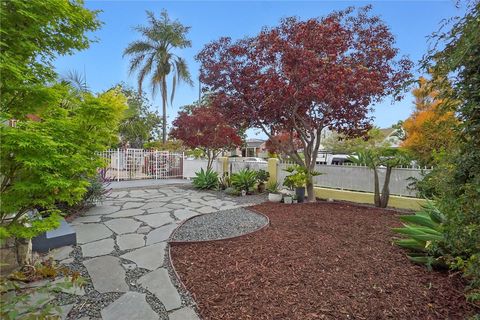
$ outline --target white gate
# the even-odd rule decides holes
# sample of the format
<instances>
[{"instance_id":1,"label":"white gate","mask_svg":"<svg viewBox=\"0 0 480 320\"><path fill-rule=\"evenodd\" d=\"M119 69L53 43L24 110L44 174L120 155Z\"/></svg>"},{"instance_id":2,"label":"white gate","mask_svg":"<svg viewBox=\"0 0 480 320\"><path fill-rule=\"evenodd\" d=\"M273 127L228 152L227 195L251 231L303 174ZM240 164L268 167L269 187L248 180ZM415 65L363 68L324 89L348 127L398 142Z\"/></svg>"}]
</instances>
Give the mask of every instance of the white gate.
<instances>
[{"instance_id":1,"label":"white gate","mask_svg":"<svg viewBox=\"0 0 480 320\"><path fill-rule=\"evenodd\" d=\"M101 157L105 160L105 177L109 180L113 181L145 179L160 179L183 178L183 162L184 158L182 153L174 153L166 151L149 150L141 149L132 149L112 149L100 153Z\"/></svg>"}]
</instances>

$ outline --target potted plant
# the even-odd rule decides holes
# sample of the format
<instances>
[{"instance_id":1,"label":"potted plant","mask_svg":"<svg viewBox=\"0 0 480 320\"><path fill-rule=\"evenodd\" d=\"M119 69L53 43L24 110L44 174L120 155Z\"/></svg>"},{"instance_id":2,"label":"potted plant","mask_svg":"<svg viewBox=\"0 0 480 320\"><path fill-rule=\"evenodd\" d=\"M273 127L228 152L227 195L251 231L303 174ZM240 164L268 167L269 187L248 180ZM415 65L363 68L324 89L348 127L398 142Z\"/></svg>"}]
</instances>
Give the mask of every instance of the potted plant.
<instances>
[{"instance_id":1,"label":"potted plant","mask_svg":"<svg viewBox=\"0 0 480 320\"><path fill-rule=\"evenodd\" d=\"M259 193L261 193L265 192L265 183L269 178L269 173L266 171L262 169L261 168L258 172L257 170L257 180L258 184L257 188Z\"/></svg>"},{"instance_id":2,"label":"potted plant","mask_svg":"<svg viewBox=\"0 0 480 320\"><path fill-rule=\"evenodd\" d=\"M293 197L292 201L294 204L298 203L298 199L296 194L294 194Z\"/></svg>"},{"instance_id":3,"label":"potted plant","mask_svg":"<svg viewBox=\"0 0 480 320\"><path fill-rule=\"evenodd\" d=\"M293 196L291 195L284 195L283 200L285 204L292 204L293 200Z\"/></svg>"},{"instance_id":4,"label":"potted plant","mask_svg":"<svg viewBox=\"0 0 480 320\"><path fill-rule=\"evenodd\" d=\"M305 195L305 186L308 178L306 169L298 165L294 165L287 168L284 170L292 174L285 177L283 184L292 190L295 190L295 194L298 202L300 203L304 201ZM309 173L313 176L321 175L317 172L316 172Z\"/></svg>"},{"instance_id":5,"label":"potted plant","mask_svg":"<svg viewBox=\"0 0 480 320\"><path fill-rule=\"evenodd\" d=\"M281 202L282 198L282 194L279 193L279 184L276 182L275 182L272 181L267 184L267 188L266 188L269 193L268 196L268 200L271 202Z\"/></svg>"}]
</instances>

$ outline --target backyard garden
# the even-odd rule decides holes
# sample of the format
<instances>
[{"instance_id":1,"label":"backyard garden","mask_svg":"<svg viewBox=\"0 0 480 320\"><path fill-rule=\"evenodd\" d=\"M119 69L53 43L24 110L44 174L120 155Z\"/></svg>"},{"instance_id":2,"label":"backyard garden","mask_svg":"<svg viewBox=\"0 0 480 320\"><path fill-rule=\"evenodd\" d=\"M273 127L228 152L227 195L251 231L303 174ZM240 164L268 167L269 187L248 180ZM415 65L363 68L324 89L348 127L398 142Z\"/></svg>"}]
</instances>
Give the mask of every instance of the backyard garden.
<instances>
[{"instance_id":1,"label":"backyard garden","mask_svg":"<svg viewBox=\"0 0 480 320\"><path fill-rule=\"evenodd\" d=\"M146 13L146 24L132 28L138 37L127 45L122 56L129 59L129 73L136 76L137 88L120 82L101 92L92 92L83 76L75 71L60 77L54 66L55 58L88 49L93 42L91 35L102 27L101 12L88 9L82 1L60 0L38 1L2 0L0 15L1 126L0 171L1 195L0 218L0 318L5 319L175 319L480 319L480 2L465 3L465 14L449 21L429 37L430 48L418 63L403 55L392 32L372 6L340 10L315 18L289 17L238 40L222 37L206 43L196 56L201 84L198 100L182 107L169 127L166 107L174 101L177 85L194 85L187 61L180 54L193 45L188 37L190 29L164 11ZM387 98L398 102L411 92L415 99L413 113L394 127L400 146L392 147L372 123L371 108ZM268 139L269 158L259 163L228 158L227 153L243 147L250 129L260 130ZM316 161L323 143L349 154L350 166L321 166ZM153 98L156 92L161 96L162 114L154 110L143 90L148 80ZM409 168L430 168L407 178ZM347 177L364 187L356 190L345 182ZM321 134L326 131L332 132L328 142ZM336 187L322 185L322 181L333 181ZM139 171L142 181L130 181Z\"/></svg>"}]
</instances>

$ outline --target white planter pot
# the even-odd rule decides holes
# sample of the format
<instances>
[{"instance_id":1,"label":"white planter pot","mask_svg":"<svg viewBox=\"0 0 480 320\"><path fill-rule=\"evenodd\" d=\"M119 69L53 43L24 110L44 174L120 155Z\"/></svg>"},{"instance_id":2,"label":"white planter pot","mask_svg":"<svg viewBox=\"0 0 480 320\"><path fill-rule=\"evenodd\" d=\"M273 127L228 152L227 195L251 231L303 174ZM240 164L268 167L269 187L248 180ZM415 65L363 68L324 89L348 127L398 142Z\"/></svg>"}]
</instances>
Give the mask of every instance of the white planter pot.
<instances>
[{"instance_id":1,"label":"white planter pot","mask_svg":"<svg viewBox=\"0 0 480 320\"><path fill-rule=\"evenodd\" d=\"M293 197L289 196L285 196L283 199L284 203L287 204L291 204L293 200Z\"/></svg>"},{"instance_id":2,"label":"white planter pot","mask_svg":"<svg viewBox=\"0 0 480 320\"><path fill-rule=\"evenodd\" d=\"M281 202L282 198L282 194L273 193L269 193L268 196L268 200L271 202Z\"/></svg>"}]
</instances>

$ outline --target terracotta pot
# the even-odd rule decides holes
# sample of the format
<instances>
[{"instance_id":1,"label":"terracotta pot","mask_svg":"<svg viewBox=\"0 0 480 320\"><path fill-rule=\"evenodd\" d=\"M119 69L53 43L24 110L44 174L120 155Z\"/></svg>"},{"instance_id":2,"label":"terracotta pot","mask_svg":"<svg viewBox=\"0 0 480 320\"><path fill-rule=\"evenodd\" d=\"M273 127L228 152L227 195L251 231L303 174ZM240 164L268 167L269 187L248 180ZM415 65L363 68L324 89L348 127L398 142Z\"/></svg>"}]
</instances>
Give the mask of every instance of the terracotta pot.
<instances>
[{"instance_id":1,"label":"terracotta pot","mask_svg":"<svg viewBox=\"0 0 480 320\"><path fill-rule=\"evenodd\" d=\"M265 192L265 183L262 182L258 184L257 188L259 193L261 193Z\"/></svg>"}]
</instances>

